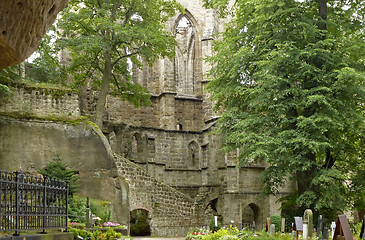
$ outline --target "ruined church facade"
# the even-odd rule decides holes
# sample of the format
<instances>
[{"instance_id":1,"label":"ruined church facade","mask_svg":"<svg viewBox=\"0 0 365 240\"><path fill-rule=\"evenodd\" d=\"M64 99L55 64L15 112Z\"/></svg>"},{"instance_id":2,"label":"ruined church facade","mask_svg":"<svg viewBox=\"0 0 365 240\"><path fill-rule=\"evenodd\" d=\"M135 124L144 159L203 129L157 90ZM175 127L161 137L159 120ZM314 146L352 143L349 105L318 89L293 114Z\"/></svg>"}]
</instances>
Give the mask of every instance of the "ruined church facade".
<instances>
[{"instance_id":1,"label":"ruined church facade","mask_svg":"<svg viewBox=\"0 0 365 240\"><path fill-rule=\"evenodd\" d=\"M146 87L152 93L151 106L137 109L115 97L108 96L105 132L113 151L137 164L158 180L185 194L193 199L195 203L204 209L205 219L209 220L210 216L217 215L224 225L228 226L233 223L239 226L251 225L254 220L257 226L264 226L267 217L273 215L280 214L280 203L276 200L289 193L293 186L284 187L278 195L264 198L259 197L262 187L259 175L268 166L264 163L237 168L236 153L226 154L220 151L221 143L221 138L212 134L212 130L219 115L213 111L213 105L204 89L209 80L206 74L211 66L202 59L212 54L213 34L223 30L224 24L214 9L204 9L202 1L179 0L186 10L169 21L166 25L167 30L175 36L177 42L175 59L160 59L152 66L133 70L133 80ZM144 208L137 203L131 205L131 212L135 208Z\"/></svg>"}]
</instances>

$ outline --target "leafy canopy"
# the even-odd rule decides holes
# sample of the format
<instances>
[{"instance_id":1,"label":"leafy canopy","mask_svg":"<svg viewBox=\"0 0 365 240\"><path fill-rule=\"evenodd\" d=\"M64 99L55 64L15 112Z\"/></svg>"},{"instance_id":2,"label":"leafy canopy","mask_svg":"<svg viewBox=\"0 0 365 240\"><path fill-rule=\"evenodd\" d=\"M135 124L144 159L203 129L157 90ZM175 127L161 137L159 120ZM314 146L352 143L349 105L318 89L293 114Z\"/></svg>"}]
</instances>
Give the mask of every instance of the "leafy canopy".
<instances>
[{"instance_id":1,"label":"leafy canopy","mask_svg":"<svg viewBox=\"0 0 365 240\"><path fill-rule=\"evenodd\" d=\"M141 68L145 62L151 64L159 57L173 57L175 41L172 35L166 31L164 23L179 10L182 10L175 0L109 0L105 1L97 0L71 0L68 7L62 14L62 18L59 22L59 27L64 37L58 41L60 48L66 48L70 51L72 62L69 70L74 78L76 86L83 85L92 78L93 89L98 89L108 73L107 70L111 71L111 93L116 94L123 99L131 102L138 106L149 103L149 97L148 90L132 81L132 65ZM106 61L110 61L111 69L106 69Z\"/></svg>"},{"instance_id":2,"label":"leafy canopy","mask_svg":"<svg viewBox=\"0 0 365 240\"><path fill-rule=\"evenodd\" d=\"M218 132L224 136L224 150L231 151L240 150L240 166L250 162L264 160L272 165L262 173L266 193L272 194L278 193L288 180L298 181L298 190L294 204L298 207L309 207L326 212L344 209L354 204L355 189L359 189L359 180L365 171L362 154L364 143L364 106L365 96L364 85L365 75L364 2L331 0L325 1L265 0L236 0L229 10L226 0L206 0L206 6L220 8L222 14L234 14L232 19L214 45L215 56L208 59L213 65L210 75L212 79L208 86L217 109L223 109L219 124ZM319 2L327 4L325 15L319 15Z\"/></svg>"}]
</instances>

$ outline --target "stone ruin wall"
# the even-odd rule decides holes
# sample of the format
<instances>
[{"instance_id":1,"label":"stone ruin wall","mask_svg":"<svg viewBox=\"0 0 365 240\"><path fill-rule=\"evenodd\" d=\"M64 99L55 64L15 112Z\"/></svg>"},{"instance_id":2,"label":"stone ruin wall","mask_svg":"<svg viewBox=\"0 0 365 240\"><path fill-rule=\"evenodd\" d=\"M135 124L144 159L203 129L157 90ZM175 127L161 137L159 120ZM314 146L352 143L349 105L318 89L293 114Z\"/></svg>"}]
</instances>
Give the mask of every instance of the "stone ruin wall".
<instances>
[{"instance_id":1,"label":"stone ruin wall","mask_svg":"<svg viewBox=\"0 0 365 240\"><path fill-rule=\"evenodd\" d=\"M194 201L183 194L157 180L148 173L141 167L118 155L115 155L116 162L118 167L119 174L128 182L130 191L130 211L137 209L147 210L151 228L151 235L156 236L183 236L194 227L198 226L202 226L203 218L203 212L201 207L194 203Z\"/></svg>"},{"instance_id":2,"label":"stone ruin wall","mask_svg":"<svg viewBox=\"0 0 365 240\"><path fill-rule=\"evenodd\" d=\"M57 117L72 118L76 118L81 116L81 111L80 107L79 94L76 92L67 90L49 89L42 88L38 87L32 87L25 85L20 85L19 87L15 86L13 88L14 92L11 98L5 102L1 103L0 101L0 112L9 113L17 113L23 115L34 115L40 117L45 117L49 118L53 116Z\"/></svg>"},{"instance_id":3,"label":"stone ruin wall","mask_svg":"<svg viewBox=\"0 0 365 240\"><path fill-rule=\"evenodd\" d=\"M137 209L147 210L149 215L152 234L158 236L184 236L191 228L204 225L203 209L189 197L181 192L177 191L155 177L140 166L116 154L111 159L107 151L112 149L106 141L100 147L101 139L106 138L100 135L98 140L93 138L93 142L89 142L90 127L76 126L53 122L52 119L75 118L81 116L82 99L76 92L60 91L22 86L25 88L17 88L9 102L0 102L0 116L1 152L0 156L1 162L1 169L16 170L22 165L23 171L33 172L41 168L56 154L61 153L62 157L79 173L81 188L79 194L106 200L112 200L118 215L117 220L123 224L128 224L130 211ZM40 117L45 120L18 120L11 117L14 113L18 117L23 115ZM128 204L124 203L128 198ZM127 185L122 184L125 180ZM113 139L109 140L113 144ZM92 151L87 150L91 147ZM117 181L121 178L122 182ZM74 160L73 156L77 156Z\"/></svg>"}]
</instances>

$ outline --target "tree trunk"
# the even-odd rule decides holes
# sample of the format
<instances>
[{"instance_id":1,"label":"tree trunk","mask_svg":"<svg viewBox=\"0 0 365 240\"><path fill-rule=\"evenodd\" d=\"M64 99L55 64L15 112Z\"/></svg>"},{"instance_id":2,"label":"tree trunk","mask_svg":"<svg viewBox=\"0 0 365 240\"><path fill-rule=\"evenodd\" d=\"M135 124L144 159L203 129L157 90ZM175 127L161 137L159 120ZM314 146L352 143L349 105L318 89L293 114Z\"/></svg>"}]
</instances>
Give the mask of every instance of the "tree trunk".
<instances>
[{"instance_id":1,"label":"tree trunk","mask_svg":"<svg viewBox=\"0 0 365 240\"><path fill-rule=\"evenodd\" d=\"M112 76L112 71L111 54L110 50L107 50L104 54L105 66L104 64L102 83L100 91L98 97L96 108L96 113L95 122L97 126L98 126L101 130L103 126L103 122L106 110L105 109L106 100L109 90L110 80Z\"/></svg>"},{"instance_id":2,"label":"tree trunk","mask_svg":"<svg viewBox=\"0 0 365 240\"><path fill-rule=\"evenodd\" d=\"M322 20L326 20L327 18L327 0L318 0L319 10L319 14L322 19ZM321 21L318 24L319 29L324 30L326 30L326 23Z\"/></svg>"}]
</instances>

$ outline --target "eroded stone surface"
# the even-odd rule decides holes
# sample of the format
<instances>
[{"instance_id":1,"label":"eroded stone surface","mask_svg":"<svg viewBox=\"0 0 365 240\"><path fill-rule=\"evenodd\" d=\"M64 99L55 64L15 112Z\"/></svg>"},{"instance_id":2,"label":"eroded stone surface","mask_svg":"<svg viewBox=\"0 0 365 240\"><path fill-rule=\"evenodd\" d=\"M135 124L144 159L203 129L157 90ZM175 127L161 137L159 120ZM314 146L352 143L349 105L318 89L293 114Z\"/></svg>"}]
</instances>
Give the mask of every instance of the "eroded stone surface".
<instances>
[{"instance_id":1,"label":"eroded stone surface","mask_svg":"<svg viewBox=\"0 0 365 240\"><path fill-rule=\"evenodd\" d=\"M2 0L0 6L0 69L13 65L25 60L28 57L37 49L41 41L47 30L54 22L58 13L67 6L68 0Z\"/></svg>"}]
</instances>

